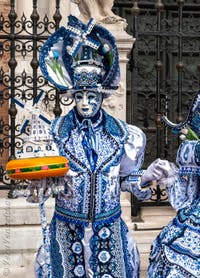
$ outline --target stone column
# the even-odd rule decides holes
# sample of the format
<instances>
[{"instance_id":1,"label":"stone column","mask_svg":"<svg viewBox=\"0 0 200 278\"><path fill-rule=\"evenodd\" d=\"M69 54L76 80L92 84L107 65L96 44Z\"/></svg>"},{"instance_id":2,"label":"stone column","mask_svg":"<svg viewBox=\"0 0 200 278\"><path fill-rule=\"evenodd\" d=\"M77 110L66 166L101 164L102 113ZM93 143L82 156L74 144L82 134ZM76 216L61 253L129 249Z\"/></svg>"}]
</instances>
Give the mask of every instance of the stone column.
<instances>
[{"instance_id":1,"label":"stone column","mask_svg":"<svg viewBox=\"0 0 200 278\"><path fill-rule=\"evenodd\" d=\"M24 14L22 13L24 13L26 17L30 17L32 10L32 0L17 0L16 3L16 11L19 18Z\"/></svg>"},{"instance_id":2,"label":"stone column","mask_svg":"<svg viewBox=\"0 0 200 278\"><path fill-rule=\"evenodd\" d=\"M71 13L71 9L70 0L61 0L60 3L60 12L62 16L62 19L60 23L60 26L65 26L66 28L67 24L67 18L70 13ZM56 2L51 0L48 2L49 10L49 16L50 20L52 18L54 14L56 9L55 3Z\"/></svg>"},{"instance_id":3,"label":"stone column","mask_svg":"<svg viewBox=\"0 0 200 278\"><path fill-rule=\"evenodd\" d=\"M118 48L121 74L121 80L119 88L115 94L109 98L105 100L103 107L109 113L115 117L126 121L126 68L128 61L127 57L131 50L134 43L135 39L130 36L124 29L125 22L121 21L115 24L104 24L104 27L108 29L113 35L115 37ZM126 222L131 223L131 198L130 193L121 193L122 216Z\"/></svg>"}]
</instances>

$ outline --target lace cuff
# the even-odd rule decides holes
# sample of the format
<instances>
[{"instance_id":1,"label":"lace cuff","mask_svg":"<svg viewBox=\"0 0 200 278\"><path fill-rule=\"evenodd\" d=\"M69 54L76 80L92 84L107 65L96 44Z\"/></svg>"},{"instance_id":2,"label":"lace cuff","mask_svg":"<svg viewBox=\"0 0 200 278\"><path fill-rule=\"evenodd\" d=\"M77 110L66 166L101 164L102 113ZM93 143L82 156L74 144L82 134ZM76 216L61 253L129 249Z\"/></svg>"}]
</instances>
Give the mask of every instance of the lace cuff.
<instances>
[{"instance_id":1,"label":"lace cuff","mask_svg":"<svg viewBox=\"0 0 200 278\"><path fill-rule=\"evenodd\" d=\"M39 201L39 193L43 192L43 200L46 201L51 195L55 195L64 193L65 177L63 176L61 177L52 177L44 179L39 179L31 180L29 184L27 185L25 189L24 186L18 186L20 187L14 189L13 194L14 197L26 197L28 202L33 203L38 203Z\"/></svg>"},{"instance_id":2,"label":"lace cuff","mask_svg":"<svg viewBox=\"0 0 200 278\"><path fill-rule=\"evenodd\" d=\"M152 192L150 188L142 188L141 185L141 177L144 172L143 170L133 171L129 176L122 178L121 186L121 190L123 191L127 191L131 193L140 200L147 200L151 198Z\"/></svg>"}]
</instances>

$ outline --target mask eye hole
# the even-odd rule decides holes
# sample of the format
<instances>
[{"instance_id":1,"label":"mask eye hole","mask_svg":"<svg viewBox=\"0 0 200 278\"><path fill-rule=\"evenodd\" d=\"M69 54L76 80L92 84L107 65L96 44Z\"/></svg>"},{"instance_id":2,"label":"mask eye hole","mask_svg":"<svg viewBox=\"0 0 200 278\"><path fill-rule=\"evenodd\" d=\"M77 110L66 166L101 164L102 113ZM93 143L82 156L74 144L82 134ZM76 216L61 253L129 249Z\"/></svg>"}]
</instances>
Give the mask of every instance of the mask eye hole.
<instances>
[{"instance_id":1,"label":"mask eye hole","mask_svg":"<svg viewBox=\"0 0 200 278\"><path fill-rule=\"evenodd\" d=\"M87 98L88 96L88 100L90 100L90 101L95 99L96 98L96 94L94 93L88 93Z\"/></svg>"},{"instance_id":2,"label":"mask eye hole","mask_svg":"<svg viewBox=\"0 0 200 278\"><path fill-rule=\"evenodd\" d=\"M77 100L81 100L83 97L82 93L76 93L75 96L76 101Z\"/></svg>"}]
</instances>

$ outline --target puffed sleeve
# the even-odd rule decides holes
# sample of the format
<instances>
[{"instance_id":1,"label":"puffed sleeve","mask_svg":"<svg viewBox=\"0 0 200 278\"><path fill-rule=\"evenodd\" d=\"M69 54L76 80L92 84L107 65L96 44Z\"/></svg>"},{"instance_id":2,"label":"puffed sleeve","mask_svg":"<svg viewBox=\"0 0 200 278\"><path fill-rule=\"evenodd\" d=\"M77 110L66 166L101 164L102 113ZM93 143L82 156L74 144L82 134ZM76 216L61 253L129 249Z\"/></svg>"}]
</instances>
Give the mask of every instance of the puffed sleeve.
<instances>
[{"instance_id":1,"label":"puffed sleeve","mask_svg":"<svg viewBox=\"0 0 200 278\"><path fill-rule=\"evenodd\" d=\"M139 128L135 126L131 125L127 125L128 131L129 134L124 146L125 152L124 156L123 156L120 168L120 176L124 177L129 175L130 174L134 171L140 169L144 159L144 155L146 143L146 137L142 130Z\"/></svg>"},{"instance_id":2,"label":"puffed sleeve","mask_svg":"<svg viewBox=\"0 0 200 278\"><path fill-rule=\"evenodd\" d=\"M130 192L135 195L138 199L142 200L150 198L152 193L150 189L141 189L140 186L140 176L141 176L143 172L141 169L144 158L144 155L146 143L146 137L142 130L135 126L131 125L127 125L128 131L129 134L126 142L125 143L124 148L125 152L121 162L120 169L120 175L122 180L121 185L121 190Z\"/></svg>"},{"instance_id":3,"label":"puffed sleeve","mask_svg":"<svg viewBox=\"0 0 200 278\"><path fill-rule=\"evenodd\" d=\"M177 153L177 163L179 167L178 172L175 172L171 179L167 177L165 183L167 190L168 194L170 203L177 211L182 208L190 206L199 195L200 188L199 187L199 183L200 167L199 162L200 156L199 147L200 141L194 140L189 141L187 140L181 144Z\"/></svg>"}]
</instances>

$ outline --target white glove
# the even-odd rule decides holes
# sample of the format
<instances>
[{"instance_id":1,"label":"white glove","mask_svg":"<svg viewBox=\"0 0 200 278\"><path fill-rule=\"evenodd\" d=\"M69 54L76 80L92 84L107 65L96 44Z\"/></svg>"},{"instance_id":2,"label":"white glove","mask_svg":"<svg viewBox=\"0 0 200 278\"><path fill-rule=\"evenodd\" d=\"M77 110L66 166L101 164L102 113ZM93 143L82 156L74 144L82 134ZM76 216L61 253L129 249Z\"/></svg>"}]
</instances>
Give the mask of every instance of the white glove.
<instances>
[{"instance_id":1,"label":"white glove","mask_svg":"<svg viewBox=\"0 0 200 278\"><path fill-rule=\"evenodd\" d=\"M162 160L159 158L150 164L150 165L144 173L141 178L141 187L145 187L149 185L150 185L151 182L155 180L158 181L161 179L169 177L172 170L172 163L166 160Z\"/></svg>"}]
</instances>

